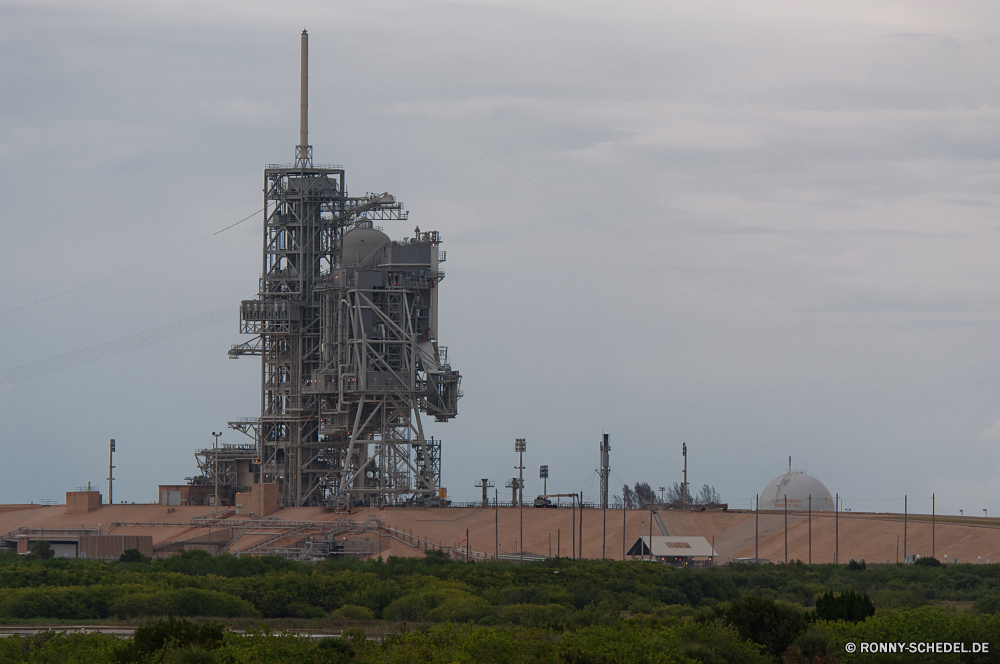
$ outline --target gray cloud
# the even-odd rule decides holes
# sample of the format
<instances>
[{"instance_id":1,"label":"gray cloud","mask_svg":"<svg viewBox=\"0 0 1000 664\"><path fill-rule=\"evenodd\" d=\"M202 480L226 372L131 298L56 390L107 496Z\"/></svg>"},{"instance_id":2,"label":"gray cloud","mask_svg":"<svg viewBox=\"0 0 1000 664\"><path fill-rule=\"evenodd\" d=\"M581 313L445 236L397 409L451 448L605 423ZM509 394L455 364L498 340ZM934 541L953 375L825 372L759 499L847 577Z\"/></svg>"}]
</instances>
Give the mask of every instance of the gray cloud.
<instances>
[{"instance_id":1,"label":"gray cloud","mask_svg":"<svg viewBox=\"0 0 1000 664\"><path fill-rule=\"evenodd\" d=\"M458 499L475 496L474 479L510 474L512 438L529 438L531 463L548 463L559 490L576 490L590 482L601 430L612 432L612 470L627 481L677 479L680 442L690 444L694 482L714 484L728 501L744 503L783 469L788 454L847 498L887 500L950 489L939 509L954 511L998 482L992 467L981 463L984 425L1000 416L996 242L994 212L1000 144L994 8L976 4L876 3L822 7L712 2L690 4L360 3L325 6L291 3L277 17L269 3L112 4L53 1L0 7L0 173L6 194L0 229L8 247L68 210L4 257L0 312L30 303L201 238L259 208L263 164L290 160L296 137L297 34L305 25L313 36L311 135L318 161L346 164L352 193L390 190L408 204L412 221L387 233L406 236L414 224L442 231L448 255L441 328L466 389L458 420L429 431L445 440L445 483ZM157 482L175 482L195 471L191 452L228 419L255 414L259 372L252 362L226 360L227 346L241 340L234 325L222 325L14 386L2 386L3 449L15 472L4 501L39 500L101 477L106 438L119 439L123 496L152 500ZM256 219L171 258L0 319L0 370L94 345L254 296L260 264L260 223ZM874 370L957 409L963 416L882 379ZM598 221L580 214L545 191L554 192ZM853 364L815 344L828 345L864 366Z\"/></svg>"}]
</instances>

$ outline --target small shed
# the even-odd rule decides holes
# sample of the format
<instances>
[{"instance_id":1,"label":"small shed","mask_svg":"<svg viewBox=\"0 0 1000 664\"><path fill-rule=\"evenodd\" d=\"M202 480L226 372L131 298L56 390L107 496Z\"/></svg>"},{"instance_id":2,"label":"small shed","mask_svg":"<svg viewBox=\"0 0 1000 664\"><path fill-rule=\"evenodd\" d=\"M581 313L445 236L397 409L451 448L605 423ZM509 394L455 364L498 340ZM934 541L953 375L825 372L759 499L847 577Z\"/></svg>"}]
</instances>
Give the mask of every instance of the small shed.
<instances>
[{"instance_id":1,"label":"small shed","mask_svg":"<svg viewBox=\"0 0 1000 664\"><path fill-rule=\"evenodd\" d=\"M637 539L627 553L631 558L641 557L677 567L706 567L711 566L717 554L710 543L704 537L696 536L644 536Z\"/></svg>"}]
</instances>

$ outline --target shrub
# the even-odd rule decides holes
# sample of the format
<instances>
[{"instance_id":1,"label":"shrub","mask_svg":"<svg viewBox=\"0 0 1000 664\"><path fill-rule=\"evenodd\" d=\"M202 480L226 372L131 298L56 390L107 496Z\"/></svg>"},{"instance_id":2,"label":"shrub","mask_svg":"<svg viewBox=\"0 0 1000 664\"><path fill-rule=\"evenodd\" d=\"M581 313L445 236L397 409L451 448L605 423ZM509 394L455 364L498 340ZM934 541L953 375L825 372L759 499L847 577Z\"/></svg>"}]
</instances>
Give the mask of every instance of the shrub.
<instances>
[{"instance_id":1,"label":"shrub","mask_svg":"<svg viewBox=\"0 0 1000 664\"><path fill-rule=\"evenodd\" d=\"M836 660L832 657L830 640L826 634L814 631L809 631L798 636L789 648L785 656L785 664L835 664Z\"/></svg>"},{"instance_id":2,"label":"shrub","mask_svg":"<svg viewBox=\"0 0 1000 664\"><path fill-rule=\"evenodd\" d=\"M287 605L288 612L292 617L305 618L320 618L324 617L326 613L322 608L311 605L305 602L292 602Z\"/></svg>"},{"instance_id":3,"label":"shrub","mask_svg":"<svg viewBox=\"0 0 1000 664\"><path fill-rule=\"evenodd\" d=\"M972 609L975 613L984 614L993 614L1000 613L1000 592L995 591L977 599L974 603Z\"/></svg>"},{"instance_id":4,"label":"shrub","mask_svg":"<svg viewBox=\"0 0 1000 664\"><path fill-rule=\"evenodd\" d=\"M431 620L437 622L475 622L487 615L492 613L492 608L487 600L467 593L455 592L427 613L427 617Z\"/></svg>"},{"instance_id":5,"label":"shrub","mask_svg":"<svg viewBox=\"0 0 1000 664\"><path fill-rule=\"evenodd\" d=\"M928 602L921 593L915 590L906 590L888 589L878 593L875 598L875 604L880 607L884 608L895 609L916 608L924 605Z\"/></svg>"},{"instance_id":6,"label":"shrub","mask_svg":"<svg viewBox=\"0 0 1000 664\"><path fill-rule=\"evenodd\" d=\"M856 593L853 589L849 589L835 597L832 591L828 591L818 598L817 597L815 615L817 619L828 620L842 620L846 622L860 622L875 614L875 608L870 598L865 594Z\"/></svg>"},{"instance_id":7,"label":"shrub","mask_svg":"<svg viewBox=\"0 0 1000 664\"><path fill-rule=\"evenodd\" d=\"M553 604L546 605L528 604L513 604L497 608L497 622L535 628L562 629L565 625L569 609L563 605ZM480 624L496 624L484 618L480 620Z\"/></svg>"},{"instance_id":8,"label":"shrub","mask_svg":"<svg viewBox=\"0 0 1000 664\"><path fill-rule=\"evenodd\" d=\"M117 652L114 660L116 664L129 664L149 661L152 654L171 648L176 648L182 651L177 654L179 661L194 662L215 660L213 652L210 658L199 654L217 649L224 640L225 626L218 623L210 622L200 625L184 620L177 621L169 619L136 629L131 640L126 642Z\"/></svg>"},{"instance_id":9,"label":"shrub","mask_svg":"<svg viewBox=\"0 0 1000 664\"><path fill-rule=\"evenodd\" d=\"M928 556L926 557L922 557L916 560L914 564L918 566L934 567L938 567L942 565L942 563L934 557Z\"/></svg>"},{"instance_id":10,"label":"shrub","mask_svg":"<svg viewBox=\"0 0 1000 664\"><path fill-rule=\"evenodd\" d=\"M333 612L334 617L344 620L353 620L358 621L374 619L374 612L370 609L366 607L352 604L348 604L339 608Z\"/></svg>"},{"instance_id":11,"label":"shrub","mask_svg":"<svg viewBox=\"0 0 1000 664\"><path fill-rule=\"evenodd\" d=\"M49 542L44 540L38 540L31 546L30 554L35 558L46 560L54 557L54 553Z\"/></svg>"},{"instance_id":12,"label":"shrub","mask_svg":"<svg viewBox=\"0 0 1000 664\"><path fill-rule=\"evenodd\" d=\"M413 595L408 595L396 599L385 608L382 613L384 619L397 622L416 622L426 620L430 608L427 602L421 597Z\"/></svg>"},{"instance_id":13,"label":"shrub","mask_svg":"<svg viewBox=\"0 0 1000 664\"><path fill-rule=\"evenodd\" d=\"M548 594L544 588L540 586L521 586L519 587L512 587L503 589L500 599L500 604L536 604L543 605L549 603Z\"/></svg>"},{"instance_id":14,"label":"shrub","mask_svg":"<svg viewBox=\"0 0 1000 664\"><path fill-rule=\"evenodd\" d=\"M119 562L128 563L135 563L150 562L150 558L142 554L136 549L127 549L119 556Z\"/></svg>"},{"instance_id":15,"label":"shrub","mask_svg":"<svg viewBox=\"0 0 1000 664\"><path fill-rule=\"evenodd\" d=\"M423 561L425 565L430 566L446 565L454 562L448 554L443 551L433 549L425 551L425 557Z\"/></svg>"},{"instance_id":16,"label":"shrub","mask_svg":"<svg viewBox=\"0 0 1000 664\"><path fill-rule=\"evenodd\" d=\"M27 587L0 591L0 617L25 619L38 618L61 619L99 619L108 617L108 606L117 590L107 587Z\"/></svg>"},{"instance_id":17,"label":"shrub","mask_svg":"<svg viewBox=\"0 0 1000 664\"><path fill-rule=\"evenodd\" d=\"M807 619L797 607L749 595L737 599L726 605L718 605L710 608L708 612L699 617L700 622L721 619L733 626L743 640L751 640L763 646L772 657L779 658L797 637L807 629Z\"/></svg>"},{"instance_id":18,"label":"shrub","mask_svg":"<svg viewBox=\"0 0 1000 664\"><path fill-rule=\"evenodd\" d=\"M152 593L137 593L124 596L115 601L109 609L110 613L123 618L129 618L141 616L202 617L260 617L260 612L250 603L227 593L193 588L184 588L160 591Z\"/></svg>"}]
</instances>

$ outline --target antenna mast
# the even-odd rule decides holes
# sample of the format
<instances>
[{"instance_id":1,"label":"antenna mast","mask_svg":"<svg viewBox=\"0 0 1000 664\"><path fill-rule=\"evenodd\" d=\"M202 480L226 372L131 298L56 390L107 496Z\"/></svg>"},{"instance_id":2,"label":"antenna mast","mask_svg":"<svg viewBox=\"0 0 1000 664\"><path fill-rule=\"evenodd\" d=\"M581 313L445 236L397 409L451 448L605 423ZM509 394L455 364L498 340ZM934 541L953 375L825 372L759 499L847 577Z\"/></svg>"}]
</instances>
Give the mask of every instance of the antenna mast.
<instances>
[{"instance_id":1,"label":"antenna mast","mask_svg":"<svg viewBox=\"0 0 1000 664\"><path fill-rule=\"evenodd\" d=\"M300 132L299 144L296 148L296 167L312 167L312 147L308 142L308 35L305 28L301 34L300 77Z\"/></svg>"}]
</instances>

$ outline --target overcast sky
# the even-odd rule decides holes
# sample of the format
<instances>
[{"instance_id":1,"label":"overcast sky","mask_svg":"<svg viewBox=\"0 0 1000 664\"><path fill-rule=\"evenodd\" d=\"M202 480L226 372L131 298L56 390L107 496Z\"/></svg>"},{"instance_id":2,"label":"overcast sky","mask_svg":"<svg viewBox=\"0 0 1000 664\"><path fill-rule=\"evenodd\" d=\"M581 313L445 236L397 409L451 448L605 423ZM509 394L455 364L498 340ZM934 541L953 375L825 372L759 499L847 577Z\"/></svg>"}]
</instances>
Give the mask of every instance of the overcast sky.
<instances>
[{"instance_id":1,"label":"overcast sky","mask_svg":"<svg viewBox=\"0 0 1000 664\"><path fill-rule=\"evenodd\" d=\"M614 494L637 480L659 487L680 480L682 442L688 443L691 486L713 485L731 505L743 507L788 465L816 475L852 509L879 511L929 511L932 492L939 512L1000 513L1000 86L1000 9L988 2L546 2L145 2L30 1L0 4L0 280L0 371L100 344L232 304L231 319L172 339L0 388L0 444L4 459L0 503L52 500L89 481L107 487L107 440L118 440L115 500L155 501L156 486L196 474L193 453L230 420L259 413L259 362L225 357L229 345L240 342L234 304L255 296L260 268L261 216L203 240L260 208L264 164L291 161L297 137L298 33L307 27L311 40L310 138L317 162L344 164L351 194L389 191L406 203L411 219L384 228L395 239L411 235L413 226L441 231L448 257L441 295L440 343L447 345L465 389L456 421L426 427L444 441L443 482L453 499L472 500L479 477L502 483L515 473L514 438L527 438L528 493L541 491L536 466L550 465L549 491L596 494L601 432L610 432ZM124 273L119 272L199 240L196 244ZM240 433L226 429L221 442L241 442Z\"/></svg>"}]
</instances>

